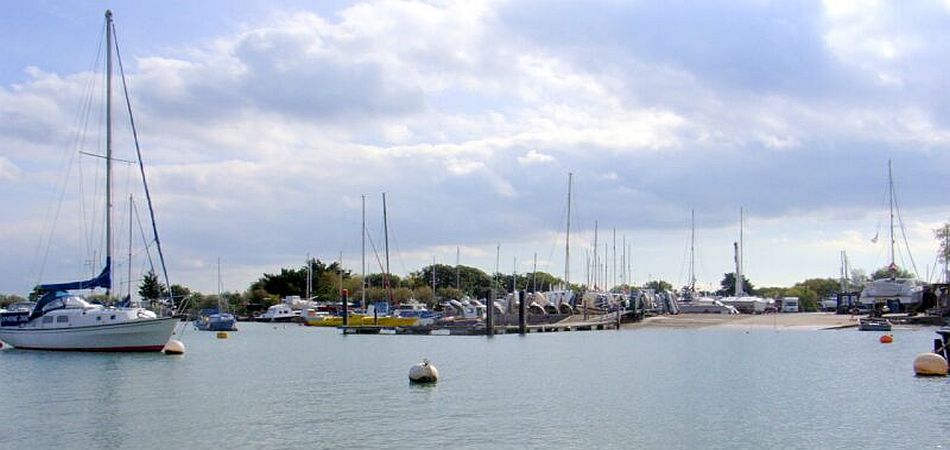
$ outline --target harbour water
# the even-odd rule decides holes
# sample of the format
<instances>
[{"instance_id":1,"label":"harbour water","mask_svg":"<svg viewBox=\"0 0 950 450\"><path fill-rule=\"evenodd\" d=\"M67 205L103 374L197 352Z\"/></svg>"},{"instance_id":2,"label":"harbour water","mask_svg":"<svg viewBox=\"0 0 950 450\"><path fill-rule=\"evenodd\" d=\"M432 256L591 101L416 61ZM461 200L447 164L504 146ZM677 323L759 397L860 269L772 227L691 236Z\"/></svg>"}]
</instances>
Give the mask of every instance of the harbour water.
<instances>
[{"instance_id":1,"label":"harbour water","mask_svg":"<svg viewBox=\"0 0 950 450\"><path fill-rule=\"evenodd\" d=\"M214 333L187 331L181 336L189 351L180 357L157 354L88 354L6 350L0 353L0 423L3 448L620 448L914 448L950 448L950 381L945 378L916 378L912 370L913 356L932 348L933 328L894 330L895 343L880 345L877 334L848 330L806 331L761 328L705 329L653 329L465 337L429 336L342 336L338 330L242 322L229 339L216 339ZM432 361L443 376L435 386L412 386L407 381L408 368L425 357Z\"/></svg>"}]
</instances>

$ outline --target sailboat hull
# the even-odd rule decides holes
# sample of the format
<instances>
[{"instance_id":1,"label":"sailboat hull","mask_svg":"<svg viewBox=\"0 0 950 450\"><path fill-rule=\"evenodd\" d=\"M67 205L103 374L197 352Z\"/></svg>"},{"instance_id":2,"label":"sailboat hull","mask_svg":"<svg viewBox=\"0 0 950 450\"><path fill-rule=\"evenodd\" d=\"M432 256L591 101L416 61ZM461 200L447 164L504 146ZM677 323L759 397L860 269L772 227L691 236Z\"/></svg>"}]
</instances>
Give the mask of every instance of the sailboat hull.
<instances>
[{"instance_id":1,"label":"sailboat hull","mask_svg":"<svg viewBox=\"0 0 950 450\"><path fill-rule=\"evenodd\" d=\"M161 351L169 340L179 322L178 318L169 317L165 318L142 319L113 324L75 327L42 329L26 327L0 327L0 341L20 349L71 351L115 352L138 352Z\"/></svg>"}]
</instances>

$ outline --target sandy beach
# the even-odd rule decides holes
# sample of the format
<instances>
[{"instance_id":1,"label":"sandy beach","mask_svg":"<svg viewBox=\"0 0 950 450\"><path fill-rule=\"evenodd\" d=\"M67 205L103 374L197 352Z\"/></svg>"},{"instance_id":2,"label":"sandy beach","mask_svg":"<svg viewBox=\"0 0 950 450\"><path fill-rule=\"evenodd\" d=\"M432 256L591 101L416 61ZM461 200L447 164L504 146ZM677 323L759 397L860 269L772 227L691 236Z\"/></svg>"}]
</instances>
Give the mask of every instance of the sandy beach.
<instances>
[{"instance_id":1,"label":"sandy beach","mask_svg":"<svg viewBox=\"0 0 950 450\"><path fill-rule=\"evenodd\" d=\"M697 314L687 314L656 316L647 318L640 322L624 324L623 329L652 328L676 328L681 329L712 328L766 328L812 330L831 329L858 326L858 316L842 315L832 313L818 312L816 313L782 313L757 315Z\"/></svg>"}]
</instances>

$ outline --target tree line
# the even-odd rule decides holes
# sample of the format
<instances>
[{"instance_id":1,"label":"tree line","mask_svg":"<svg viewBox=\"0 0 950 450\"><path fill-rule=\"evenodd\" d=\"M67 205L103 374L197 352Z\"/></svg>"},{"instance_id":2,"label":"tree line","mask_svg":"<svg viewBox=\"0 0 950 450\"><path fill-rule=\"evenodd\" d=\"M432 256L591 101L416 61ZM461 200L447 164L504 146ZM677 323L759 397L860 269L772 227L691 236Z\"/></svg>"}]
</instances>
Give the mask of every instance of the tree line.
<instances>
[{"instance_id":1,"label":"tree line","mask_svg":"<svg viewBox=\"0 0 950 450\"><path fill-rule=\"evenodd\" d=\"M459 299L465 296L488 299L493 291L496 296L504 296L513 290L544 291L563 288L565 284L562 279L545 272L518 274L487 273L475 267L459 265L432 264L402 277L393 274L373 273L366 275L365 298L367 302L391 301L398 303L412 298L433 306L440 299ZM275 304L282 298L295 295L303 298L307 296L308 278L310 281L310 297L317 300L335 302L340 301L342 289L348 291L350 301L361 301L364 297L362 277L342 267L339 262L327 263L311 257L302 267L282 268L277 273L264 273L243 292L222 292L219 299L234 313L243 314ZM804 280L789 287L769 287L757 288L743 275L743 285L747 293L769 298L798 297L802 308L807 311L817 310L821 299L833 296L842 288L842 281L829 278L813 278ZM143 278L138 290L139 297L148 300L160 300L170 296L176 305L186 302L191 311L218 307L219 294L206 295L175 283L167 290L154 272L149 272ZM854 270L844 284L843 289L858 291L864 281L891 277L910 278L914 275L904 269L884 266L867 276L861 270ZM938 262L946 264L950 259L950 222L933 231L938 243ZM630 291L642 288L660 291L673 291L673 284L662 280L651 280L640 286L621 285L613 288L614 292ZM705 294L725 296L733 295L735 287L735 273L725 273L720 283L720 289ZM14 303L37 299L42 293L36 288L26 297L0 294L0 306L4 307ZM101 294L88 297L91 301L109 304L115 301ZM572 283L569 288L579 294L585 290L586 286Z\"/></svg>"}]
</instances>

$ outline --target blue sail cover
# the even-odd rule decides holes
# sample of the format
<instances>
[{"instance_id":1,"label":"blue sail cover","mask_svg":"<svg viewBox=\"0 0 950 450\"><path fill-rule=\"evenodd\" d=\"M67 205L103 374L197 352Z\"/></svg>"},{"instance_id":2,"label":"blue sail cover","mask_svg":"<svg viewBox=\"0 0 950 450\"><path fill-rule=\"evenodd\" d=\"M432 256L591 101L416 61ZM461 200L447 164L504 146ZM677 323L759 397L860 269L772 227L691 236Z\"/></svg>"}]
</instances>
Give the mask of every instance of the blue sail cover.
<instances>
[{"instance_id":1,"label":"blue sail cover","mask_svg":"<svg viewBox=\"0 0 950 450\"><path fill-rule=\"evenodd\" d=\"M98 287L107 288L111 288L111 258L107 258L105 267L98 276L88 280L72 282L40 285L38 289L45 291L60 291L86 289L92 289Z\"/></svg>"},{"instance_id":2,"label":"blue sail cover","mask_svg":"<svg viewBox=\"0 0 950 450\"><path fill-rule=\"evenodd\" d=\"M70 296L66 291L54 290L46 293L38 300L29 317L30 321L43 315L44 308L49 304L58 299Z\"/></svg>"}]
</instances>

